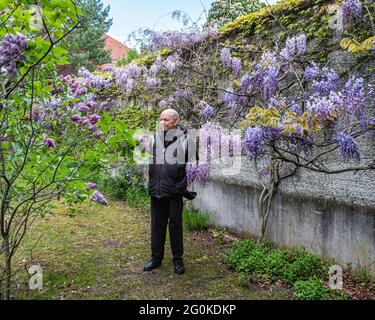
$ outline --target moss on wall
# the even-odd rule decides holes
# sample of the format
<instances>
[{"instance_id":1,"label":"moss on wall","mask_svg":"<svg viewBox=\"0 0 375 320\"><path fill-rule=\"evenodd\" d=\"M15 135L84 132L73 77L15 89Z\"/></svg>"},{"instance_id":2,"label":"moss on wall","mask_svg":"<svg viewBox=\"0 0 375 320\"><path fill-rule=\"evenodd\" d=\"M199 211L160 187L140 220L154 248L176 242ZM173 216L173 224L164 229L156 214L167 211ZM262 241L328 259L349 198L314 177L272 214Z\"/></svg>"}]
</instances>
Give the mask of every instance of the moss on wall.
<instances>
[{"instance_id":1,"label":"moss on wall","mask_svg":"<svg viewBox=\"0 0 375 320\"><path fill-rule=\"evenodd\" d=\"M237 47L240 49L246 45L251 44L254 50L263 50L273 48L276 42L282 43L286 40L288 36L304 33L307 37L308 41L314 40L314 47L318 48L311 51L309 58L319 62L325 62L330 51L335 50L340 50L339 41L335 38L333 30L329 28L329 20L336 12L330 13L329 6L333 6L337 7L341 5L342 0L283 0L274 5L263 8L257 11L244 16L239 17L235 20L221 27L216 38L211 39L212 42L220 42ZM356 23L349 27L347 32L355 37L356 40L362 41L373 35L373 32L369 26L361 23ZM158 55L165 57L169 55L174 50L166 48L134 61L138 64L142 64L149 66L153 63ZM369 20L370 11L374 15L375 7L375 3L367 3L368 10L364 10L364 16Z\"/></svg>"}]
</instances>

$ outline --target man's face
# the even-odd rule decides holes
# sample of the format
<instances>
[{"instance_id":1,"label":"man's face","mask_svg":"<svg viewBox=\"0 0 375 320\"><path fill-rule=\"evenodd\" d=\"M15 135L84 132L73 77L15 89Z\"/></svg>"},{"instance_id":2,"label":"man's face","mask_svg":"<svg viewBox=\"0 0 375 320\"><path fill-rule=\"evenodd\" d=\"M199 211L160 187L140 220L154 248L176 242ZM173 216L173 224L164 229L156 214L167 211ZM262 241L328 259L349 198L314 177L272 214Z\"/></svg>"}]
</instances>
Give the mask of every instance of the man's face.
<instances>
[{"instance_id":1,"label":"man's face","mask_svg":"<svg viewBox=\"0 0 375 320\"><path fill-rule=\"evenodd\" d=\"M177 120L175 115L171 113L167 112L163 112L160 116L160 125L163 131L167 131L176 127L177 123Z\"/></svg>"}]
</instances>

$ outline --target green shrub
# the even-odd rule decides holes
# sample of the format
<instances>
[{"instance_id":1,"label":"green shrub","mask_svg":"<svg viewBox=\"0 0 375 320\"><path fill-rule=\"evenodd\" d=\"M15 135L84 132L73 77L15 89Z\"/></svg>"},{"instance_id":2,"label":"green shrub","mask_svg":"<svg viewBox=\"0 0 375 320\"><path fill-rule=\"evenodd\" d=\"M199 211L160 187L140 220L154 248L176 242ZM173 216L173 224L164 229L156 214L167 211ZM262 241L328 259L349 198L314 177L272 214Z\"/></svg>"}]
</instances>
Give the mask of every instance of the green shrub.
<instances>
[{"instance_id":1,"label":"green shrub","mask_svg":"<svg viewBox=\"0 0 375 320\"><path fill-rule=\"evenodd\" d=\"M323 284L321 280L317 278L312 278L308 280L301 280L297 281L294 285L294 293L296 298L300 300L328 300L329 298L329 294L328 296L327 291L323 286Z\"/></svg>"},{"instance_id":2,"label":"green shrub","mask_svg":"<svg viewBox=\"0 0 375 320\"><path fill-rule=\"evenodd\" d=\"M136 170L136 166L132 163L127 162L122 165L117 176L114 177L107 173L102 174L98 181L98 186L100 190L110 197L114 199L122 200L127 202L129 206L149 206L150 199L148 194L147 189L144 184L144 179L142 174Z\"/></svg>"},{"instance_id":3,"label":"green shrub","mask_svg":"<svg viewBox=\"0 0 375 320\"><path fill-rule=\"evenodd\" d=\"M201 230L206 229L209 225L210 218L208 214L209 213L201 213L197 211L189 209L185 209L183 212L183 223L187 230L191 231L194 230Z\"/></svg>"},{"instance_id":4,"label":"green shrub","mask_svg":"<svg viewBox=\"0 0 375 320\"><path fill-rule=\"evenodd\" d=\"M252 240L239 240L235 242L234 243L231 249L225 254L223 254L223 257L226 263L230 268L237 269L241 260L242 260L251 253L255 246L255 242Z\"/></svg>"},{"instance_id":5,"label":"green shrub","mask_svg":"<svg viewBox=\"0 0 375 320\"><path fill-rule=\"evenodd\" d=\"M310 279L320 279L325 280L328 276L328 266L316 255L309 253L302 247L294 249L282 250L278 249L270 241L265 241L258 243L252 240L241 240L234 243L232 247L224 256L225 262L229 268L234 268L240 275L241 281L263 281L272 282L281 281L286 284L292 286L294 283L302 281L311 281L306 284L302 282L297 288L303 291L306 286L312 290L318 290L317 282ZM328 291L324 293L329 297Z\"/></svg>"},{"instance_id":6,"label":"green shrub","mask_svg":"<svg viewBox=\"0 0 375 320\"><path fill-rule=\"evenodd\" d=\"M286 251L285 254L289 263L288 272L284 280L290 284L294 283L298 280L307 280L314 276L324 279L328 276L328 266L321 260L319 256L309 253L302 247L298 248L300 249L289 250L293 252ZM290 259L292 255L295 259Z\"/></svg>"},{"instance_id":7,"label":"green shrub","mask_svg":"<svg viewBox=\"0 0 375 320\"><path fill-rule=\"evenodd\" d=\"M286 281L286 277L284 276L288 274L288 269L289 265L284 252L280 250L276 249L272 249L264 258L265 262L265 270L264 270L266 274L268 279L273 282L280 280Z\"/></svg>"},{"instance_id":8,"label":"green shrub","mask_svg":"<svg viewBox=\"0 0 375 320\"><path fill-rule=\"evenodd\" d=\"M294 294L297 299L302 300L348 300L348 295L340 290L336 289L325 288L323 285L323 281L316 277L314 277L307 280L300 280L295 282L294 287Z\"/></svg>"}]
</instances>

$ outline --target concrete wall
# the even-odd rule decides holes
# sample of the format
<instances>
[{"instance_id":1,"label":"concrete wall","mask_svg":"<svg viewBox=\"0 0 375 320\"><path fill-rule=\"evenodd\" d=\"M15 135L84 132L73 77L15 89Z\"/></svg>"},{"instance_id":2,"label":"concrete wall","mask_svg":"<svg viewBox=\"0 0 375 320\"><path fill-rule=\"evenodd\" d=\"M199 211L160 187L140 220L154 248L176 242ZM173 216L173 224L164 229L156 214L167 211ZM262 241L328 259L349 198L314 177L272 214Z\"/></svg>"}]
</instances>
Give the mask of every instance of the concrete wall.
<instances>
[{"instance_id":1,"label":"concrete wall","mask_svg":"<svg viewBox=\"0 0 375 320\"><path fill-rule=\"evenodd\" d=\"M332 176L306 171L282 183L280 190L274 199L272 211L268 221L266 237L281 247L297 247L301 245L311 252L316 253L325 258L332 258L344 268L350 263L354 268L365 267L375 276L375 180L373 174L367 174L360 177L349 173ZM233 176L224 175L220 169L214 168L208 187L193 186L193 190L198 191L198 196L193 202L193 206L201 211L209 212L215 225L222 227L226 227L231 231L246 237L258 238L259 230L258 199L261 191L261 187L254 174L254 168L248 159L242 158L240 171Z\"/></svg>"}]
</instances>

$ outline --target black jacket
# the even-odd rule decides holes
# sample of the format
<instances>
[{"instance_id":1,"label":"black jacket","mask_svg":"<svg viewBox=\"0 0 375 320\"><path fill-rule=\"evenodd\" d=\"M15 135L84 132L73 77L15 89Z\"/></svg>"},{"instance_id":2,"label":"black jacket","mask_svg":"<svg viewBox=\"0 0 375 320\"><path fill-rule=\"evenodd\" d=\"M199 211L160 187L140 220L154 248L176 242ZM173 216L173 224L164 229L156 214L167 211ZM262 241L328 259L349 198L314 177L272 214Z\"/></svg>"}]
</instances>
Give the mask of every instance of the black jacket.
<instances>
[{"instance_id":1,"label":"black jacket","mask_svg":"<svg viewBox=\"0 0 375 320\"><path fill-rule=\"evenodd\" d=\"M148 191L149 195L156 198L160 198L178 196L183 196L190 200L195 199L196 193L187 191L186 164L188 160L188 142L187 129L180 125L177 125L176 129L169 130L168 132L158 131L154 136L152 144L152 160L149 166L149 174Z\"/></svg>"}]
</instances>

